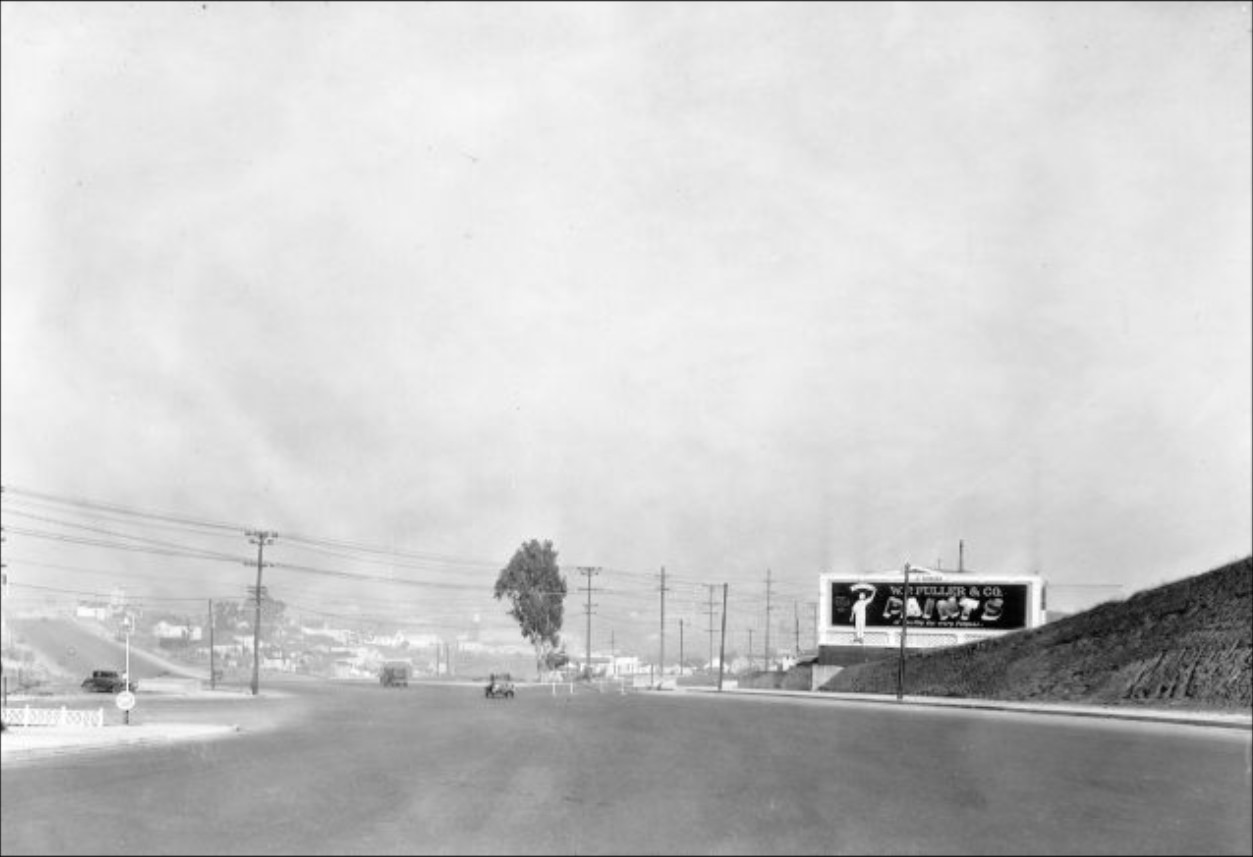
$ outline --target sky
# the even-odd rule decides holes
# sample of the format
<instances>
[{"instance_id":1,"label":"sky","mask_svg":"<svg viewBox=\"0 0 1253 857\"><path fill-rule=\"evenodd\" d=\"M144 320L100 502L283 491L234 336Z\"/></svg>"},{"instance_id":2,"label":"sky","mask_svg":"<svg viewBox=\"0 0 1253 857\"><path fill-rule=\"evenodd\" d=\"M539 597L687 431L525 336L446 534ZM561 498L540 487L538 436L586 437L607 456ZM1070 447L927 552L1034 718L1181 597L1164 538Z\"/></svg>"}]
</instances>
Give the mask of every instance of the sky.
<instances>
[{"instance_id":1,"label":"sky","mask_svg":"<svg viewBox=\"0 0 1253 857\"><path fill-rule=\"evenodd\" d=\"M409 580L404 585L273 570L274 594L312 610L500 621L504 607L489 596L497 572L524 540L552 540L570 584L566 625L583 638L582 566L597 566L594 642L657 639L660 568L670 576L669 622L707 623L708 584L729 584L740 630L762 629L767 588L787 626L818 596L818 574L958 565L987 574L1043 574L1055 609L1072 610L1205 571L1253 552L1253 73L1249 3L437 3L3 3L0 264L5 561L12 580L68 591L115 587L168 599L243 592L247 566L80 543L138 537L253 557L242 528L276 530L273 561ZM101 508L167 513L163 522Z\"/></svg>"}]
</instances>

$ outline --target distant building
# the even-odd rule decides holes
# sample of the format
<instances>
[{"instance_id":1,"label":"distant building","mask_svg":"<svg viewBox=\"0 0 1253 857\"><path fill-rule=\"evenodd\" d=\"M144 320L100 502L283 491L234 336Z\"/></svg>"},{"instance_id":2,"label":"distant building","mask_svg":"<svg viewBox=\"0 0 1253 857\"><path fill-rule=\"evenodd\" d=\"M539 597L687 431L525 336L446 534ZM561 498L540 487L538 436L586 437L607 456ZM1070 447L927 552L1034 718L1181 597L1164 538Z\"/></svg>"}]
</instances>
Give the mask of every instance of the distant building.
<instances>
[{"instance_id":1,"label":"distant building","mask_svg":"<svg viewBox=\"0 0 1253 857\"><path fill-rule=\"evenodd\" d=\"M95 602L90 603L84 602L77 605L75 613L77 618L87 618L102 621L106 620L112 613L109 605Z\"/></svg>"},{"instance_id":2,"label":"distant building","mask_svg":"<svg viewBox=\"0 0 1253 857\"><path fill-rule=\"evenodd\" d=\"M355 641L359 635L355 632L345 629L340 629L325 627L316 627L300 626L300 633L306 637L325 637L330 639L341 645L346 645Z\"/></svg>"}]
</instances>

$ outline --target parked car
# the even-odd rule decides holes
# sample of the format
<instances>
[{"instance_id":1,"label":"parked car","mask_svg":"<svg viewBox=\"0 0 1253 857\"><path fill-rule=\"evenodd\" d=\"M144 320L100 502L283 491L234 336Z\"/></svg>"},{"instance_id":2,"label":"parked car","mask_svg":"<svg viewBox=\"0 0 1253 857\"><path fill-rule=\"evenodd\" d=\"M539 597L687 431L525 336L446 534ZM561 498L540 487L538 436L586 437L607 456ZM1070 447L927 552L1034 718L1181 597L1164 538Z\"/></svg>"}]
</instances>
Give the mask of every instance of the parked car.
<instances>
[{"instance_id":1,"label":"parked car","mask_svg":"<svg viewBox=\"0 0 1253 857\"><path fill-rule=\"evenodd\" d=\"M485 694L486 698L496 698L501 697L512 699L515 693L514 684L509 673L494 673L490 675L489 683L485 689Z\"/></svg>"},{"instance_id":2,"label":"parked car","mask_svg":"<svg viewBox=\"0 0 1253 857\"><path fill-rule=\"evenodd\" d=\"M81 688L89 692L119 693L124 690L137 691L138 683L134 681L127 683L117 671L109 670L97 670L81 683Z\"/></svg>"}]
</instances>

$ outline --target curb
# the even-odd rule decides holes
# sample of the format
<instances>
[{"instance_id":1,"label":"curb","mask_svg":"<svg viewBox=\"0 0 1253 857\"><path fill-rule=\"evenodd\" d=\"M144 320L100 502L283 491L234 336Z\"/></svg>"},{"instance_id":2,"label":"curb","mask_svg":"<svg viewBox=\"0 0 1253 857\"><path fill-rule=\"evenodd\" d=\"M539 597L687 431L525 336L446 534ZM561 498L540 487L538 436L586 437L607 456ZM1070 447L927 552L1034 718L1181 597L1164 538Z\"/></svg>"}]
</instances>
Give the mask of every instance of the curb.
<instances>
[{"instance_id":1,"label":"curb","mask_svg":"<svg viewBox=\"0 0 1253 857\"><path fill-rule=\"evenodd\" d=\"M692 687L680 691L715 695L720 693L737 694L744 696L769 696L838 702L894 704L939 708L979 709L1006 712L1121 720L1152 723L1165 723L1253 731L1253 715L1231 714L1206 714L1194 712L1178 712L1159 710L1126 710L1099 708L1067 707L987 700L963 699L944 700L906 695L901 701L890 695L844 694L823 692L741 688L718 690L714 688L698 688Z\"/></svg>"}]
</instances>

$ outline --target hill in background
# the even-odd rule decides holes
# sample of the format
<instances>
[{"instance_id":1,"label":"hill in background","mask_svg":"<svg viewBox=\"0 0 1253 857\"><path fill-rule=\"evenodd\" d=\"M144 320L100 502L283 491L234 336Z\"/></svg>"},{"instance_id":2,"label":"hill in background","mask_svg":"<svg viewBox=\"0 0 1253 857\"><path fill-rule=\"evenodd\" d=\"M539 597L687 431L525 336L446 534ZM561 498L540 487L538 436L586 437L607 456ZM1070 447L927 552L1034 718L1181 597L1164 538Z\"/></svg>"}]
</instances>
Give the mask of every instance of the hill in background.
<instances>
[{"instance_id":1,"label":"hill in background","mask_svg":"<svg viewBox=\"0 0 1253 857\"><path fill-rule=\"evenodd\" d=\"M1171 706L1224 711L1249 710L1253 703L1253 555L1206 573L1139 593L1123 601L1109 602L1034 629L948 649L909 653L906 664L905 694L913 696L946 696L1006 700ZM837 692L896 693L897 658L889 658L845 668L820 688Z\"/></svg>"}]
</instances>

